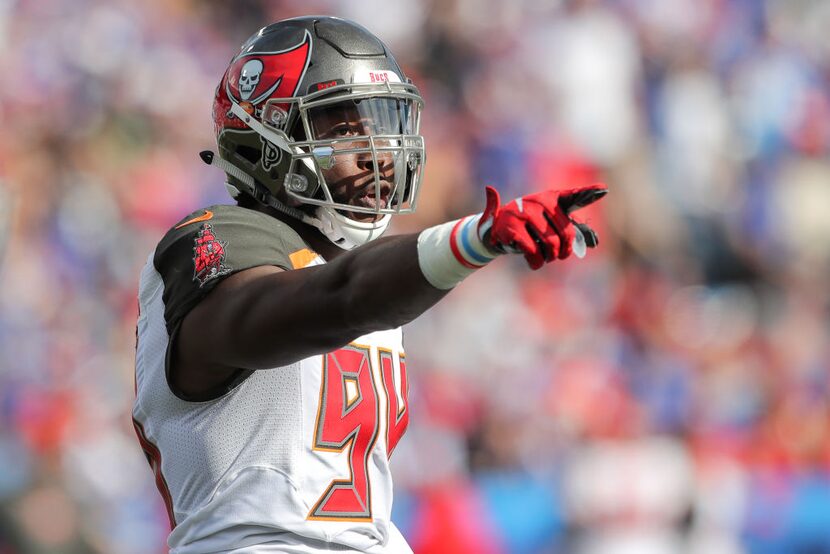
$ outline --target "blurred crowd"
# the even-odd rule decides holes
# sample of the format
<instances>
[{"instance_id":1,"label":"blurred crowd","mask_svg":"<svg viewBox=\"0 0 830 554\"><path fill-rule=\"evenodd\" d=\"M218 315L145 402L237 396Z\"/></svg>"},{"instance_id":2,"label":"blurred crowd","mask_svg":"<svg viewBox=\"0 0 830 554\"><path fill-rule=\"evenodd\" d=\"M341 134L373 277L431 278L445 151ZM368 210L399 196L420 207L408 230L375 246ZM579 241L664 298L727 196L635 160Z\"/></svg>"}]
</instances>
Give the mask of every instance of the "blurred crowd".
<instances>
[{"instance_id":1,"label":"blurred crowd","mask_svg":"<svg viewBox=\"0 0 830 554\"><path fill-rule=\"evenodd\" d=\"M214 146L210 108L216 83L243 40L262 25L285 17L321 13L354 18L385 40L426 98L427 170L418 213L395 221L399 233L483 209L483 186L492 183L508 197L545 188L607 182L609 197L579 215L600 232L600 247L586 256L530 273L519 259L501 259L474 276L404 331L411 381L412 423L392 462L396 478L395 519L418 554L741 554L830 553L830 42L830 2L823 0L243 0L231 2L200 0L0 0L0 323L0 554L166 553L167 516L130 425L137 280L140 268L166 229L188 212L211 203L227 203L222 173L199 162L197 152Z\"/></svg>"}]
</instances>

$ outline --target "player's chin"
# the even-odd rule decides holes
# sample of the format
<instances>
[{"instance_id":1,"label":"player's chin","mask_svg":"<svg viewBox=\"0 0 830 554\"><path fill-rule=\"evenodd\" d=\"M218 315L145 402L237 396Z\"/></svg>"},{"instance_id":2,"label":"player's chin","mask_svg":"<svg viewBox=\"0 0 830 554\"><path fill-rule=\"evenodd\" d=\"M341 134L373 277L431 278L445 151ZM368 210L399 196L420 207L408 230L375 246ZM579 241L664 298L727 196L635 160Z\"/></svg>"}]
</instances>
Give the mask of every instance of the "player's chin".
<instances>
[{"instance_id":1,"label":"player's chin","mask_svg":"<svg viewBox=\"0 0 830 554\"><path fill-rule=\"evenodd\" d=\"M383 218L385 214L379 212L387 206L387 199L383 198L378 201L373 198L368 196L364 196L358 200L358 202L351 204L354 206L367 209L372 211L351 211L346 213L346 216L353 220L365 223L371 223L376 222Z\"/></svg>"}]
</instances>

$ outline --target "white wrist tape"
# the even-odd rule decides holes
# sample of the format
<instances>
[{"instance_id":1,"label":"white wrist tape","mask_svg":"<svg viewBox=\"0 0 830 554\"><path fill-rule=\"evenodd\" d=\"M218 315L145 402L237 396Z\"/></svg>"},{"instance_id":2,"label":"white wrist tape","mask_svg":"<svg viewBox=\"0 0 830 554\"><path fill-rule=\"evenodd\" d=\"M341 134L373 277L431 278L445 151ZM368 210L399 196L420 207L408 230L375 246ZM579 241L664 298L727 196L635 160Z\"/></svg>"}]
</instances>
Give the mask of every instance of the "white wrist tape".
<instances>
[{"instance_id":1,"label":"white wrist tape","mask_svg":"<svg viewBox=\"0 0 830 554\"><path fill-rule=\"evenodd\" d=\"M468 276L494 259L498 254L487 248L478 236L478 224L482 214L478 214L429 228L421 232L418 238L418 259L420 268L427 281L438 289L447 290L454 287Z\"/></svg>"}]
</instances>

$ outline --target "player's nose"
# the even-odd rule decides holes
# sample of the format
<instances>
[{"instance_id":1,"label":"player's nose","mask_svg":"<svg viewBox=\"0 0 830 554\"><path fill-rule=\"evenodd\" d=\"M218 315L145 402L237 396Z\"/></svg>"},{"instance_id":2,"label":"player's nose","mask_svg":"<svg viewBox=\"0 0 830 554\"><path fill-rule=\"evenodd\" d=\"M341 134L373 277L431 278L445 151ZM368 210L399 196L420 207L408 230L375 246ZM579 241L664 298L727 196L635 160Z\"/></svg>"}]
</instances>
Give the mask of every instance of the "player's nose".
<instances>
[{"instance_id":1,"label":"player's nose","mask_svg":"<svg viewBox=\"0 0 830 554\"><path fill-rule=\"evenodd\" d=\"M356 161L359 169L367 171L374 171L376 164L374 159L371 153L362 153L358 155Z\"/></svg>"},{"instance_id":2,"label":"player's nose","mask_svg":"<svg viewBox=\"0 0 830 554\"><path fill-rule=\"evenodd\" d=\"M358 155L357 160L357 165L360 170L374 172L376 168L385 177L390 177L393 166L391 153L378 153L376 157L373 157L371 153L363 153Z\"/></svg>"}]
</instances>

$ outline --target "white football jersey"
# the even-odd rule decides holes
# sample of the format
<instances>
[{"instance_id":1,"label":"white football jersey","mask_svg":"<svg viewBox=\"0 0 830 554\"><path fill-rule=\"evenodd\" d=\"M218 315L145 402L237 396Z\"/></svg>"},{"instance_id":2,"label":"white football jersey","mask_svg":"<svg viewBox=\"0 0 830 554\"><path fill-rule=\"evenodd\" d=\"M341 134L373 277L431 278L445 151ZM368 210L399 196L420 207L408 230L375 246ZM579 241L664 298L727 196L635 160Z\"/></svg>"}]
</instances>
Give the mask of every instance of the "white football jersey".
<instances>
[{"instance_id":1,"label":"white football jersey","mask_svg":"<svg viewBox=\"0 0 830 554\"><path fill-rule=\"evenodd\" d=\"M179 260L171 265L157 250L148 260L140 278L136 362L136 397L133 414L137 435L154 471L157 485L167 504L173 529L168 540L171 554L187 554L223 552L260 553L364 552L369 553L408 553L412 551L391 520L392 484L388 460L408 423L406 366L400 328L368 334L335 352L310 357L287 366L253 372L217 398L204 401L187 400L170 388L165 366L170 342L179 328L170 306L177 292L170 279L192 279L194 289L206 283L205 275L215 275L215 280L251 264L232 254L237 235L223 212L243 209L227 206L205 210L215 220L200 227L186 223L171 243L188 245L177 250L194 259L195 269L182 272ZM306 249L284 253L295 267L324 262ZM198 272L206 266L197 259L204 241L216 241L209 251L221 255L203 259L217 271ZM241 221L259 217L243 214ZM159 248L172 249L162 241Z\"/></svg>"}]
</instances>

